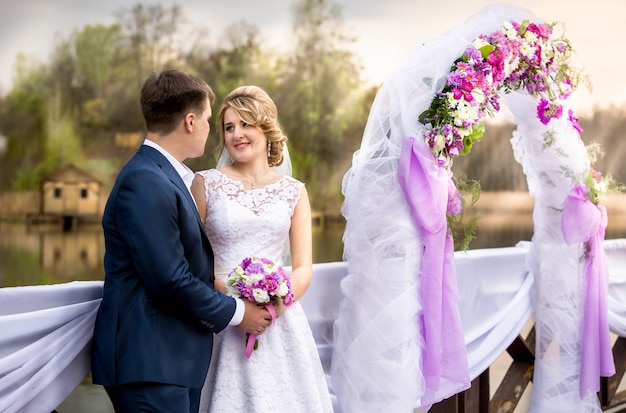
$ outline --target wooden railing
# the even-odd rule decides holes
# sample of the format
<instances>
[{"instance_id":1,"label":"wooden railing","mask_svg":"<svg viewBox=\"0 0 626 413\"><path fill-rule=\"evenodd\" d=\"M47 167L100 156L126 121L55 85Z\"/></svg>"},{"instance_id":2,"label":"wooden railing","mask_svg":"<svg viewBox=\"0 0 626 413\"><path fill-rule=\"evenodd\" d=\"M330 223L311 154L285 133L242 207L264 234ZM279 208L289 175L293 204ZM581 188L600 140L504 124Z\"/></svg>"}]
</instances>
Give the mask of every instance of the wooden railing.
<instances>
[{"instance_id":1,"label":"wooden railing","mask_svg":"<svg viewBox=\"0 0 626 413\"><path fill-rule=\"evenodd\" d=\"M432 406L428 413L513 413L518 405L521 398L533 377L534 365L535 331L533 326L525 339L520 334L507 349L507 353L511 356L512 361L494 394L490 398L490 374L488 369L472 381L470 389L442 401ZM617 409L621 406L624 408L611 411L615 413L626 413L626 390L618 392L619 385L626 371L626 338L618 337L613 347L616 374L608 378L601 378L601 388L598 394L602 410Z\"/></svg>"}]
</instances>

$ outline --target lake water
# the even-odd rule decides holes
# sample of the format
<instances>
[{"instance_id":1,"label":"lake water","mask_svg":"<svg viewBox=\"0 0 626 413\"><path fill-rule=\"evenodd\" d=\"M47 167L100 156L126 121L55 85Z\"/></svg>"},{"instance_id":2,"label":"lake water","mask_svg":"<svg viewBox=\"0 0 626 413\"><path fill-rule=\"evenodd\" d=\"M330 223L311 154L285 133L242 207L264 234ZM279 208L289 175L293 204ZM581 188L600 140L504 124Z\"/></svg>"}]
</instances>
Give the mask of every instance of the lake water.
<instances>
[{"instance_id":1,"label":"lake water","mask_svg":"<svg viewBox=\"0 0 626 413\"><path fill-rule=\"evenodd\" d=\"M104 243L100 225L82 227L72 232L64 232L52 227L36 227L27 231L23 223L0 223L0 287L61 283L76 280L102 280L104 276L102 266L102 260L104 253ZM519 240L530 240L533 232L532 216L529 211L509 211L483 215L478 228L477 237L471 244L471 249L514 246ZM112 407L103 389L92 384L89 375L83 382L56 410L60 413L82 413L88 411L94 413L113 413ZM343 251L342 236L344 228L343 223L327 222L325 227L314 229L313 237L314 263L326 262L341 261ZM621 215L612 220L609 213L610 221L605 238L626 238L626 215Z\"/></svg>"}]
</instances>

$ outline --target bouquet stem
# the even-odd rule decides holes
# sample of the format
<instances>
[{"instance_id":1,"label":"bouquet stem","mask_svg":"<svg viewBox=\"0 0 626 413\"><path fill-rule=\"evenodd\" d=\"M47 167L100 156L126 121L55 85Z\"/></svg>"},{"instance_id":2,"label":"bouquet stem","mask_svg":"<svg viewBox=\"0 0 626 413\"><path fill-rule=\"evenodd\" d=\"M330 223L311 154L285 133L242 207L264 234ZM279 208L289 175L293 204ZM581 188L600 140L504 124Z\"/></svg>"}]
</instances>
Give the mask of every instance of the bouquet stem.
<instances>
[{"instance_id":1,"label":"bouquet stem","mask_svg":"<svg viewBox=\"0 0 626 413\"><path fill-rule=\"evenodd\" d=\"M258 345L257 335L253 334L247 333L246 338L247 336L247 341L246 345L245 354L246 358L249 359L253 351L257 349ZM276 318L276 312L272 304L266 304L265 306L268 310L271 316L273 322Z\"/></svg>"}]
</instances>

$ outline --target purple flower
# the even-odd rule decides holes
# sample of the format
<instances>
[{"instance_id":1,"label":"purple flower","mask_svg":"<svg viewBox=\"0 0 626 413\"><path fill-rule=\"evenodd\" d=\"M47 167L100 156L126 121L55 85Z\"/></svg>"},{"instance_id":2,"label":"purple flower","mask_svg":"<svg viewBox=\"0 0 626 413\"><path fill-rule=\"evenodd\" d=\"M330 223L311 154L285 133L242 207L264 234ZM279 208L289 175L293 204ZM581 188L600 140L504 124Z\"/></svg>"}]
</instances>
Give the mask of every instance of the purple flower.
<instances>
[{"instance_id":1,"label":"purple flower","mask_svg":"<svg viewBox=\"0 0 626 413\"><path fill-rule=\"evenodd\" d=\"M289 293L283 298L283 302L285 306L289 306L293 303L293 299L294 299L293 293ZM291 283L288 283L289 289L290 291L291 289Z\"/></svg>"},{"instance_id":2,"label":"purple flower","mask_svg":"<svg viewBox=\"0 0 626 413\"><path fill-rule=\"evenodd\" d=\"M246 259L242 260L241 265L240 263L241 268L245 270L252 261L252 259L250 258L244 258Z\"/></svg>"},{"instance_id":3,"label":"purple flower","mask_svg":"<svg viewBox=\"0 0 626 413\"><path fill-rule=\"evenodd\" d=\"M469 59L467 60L475 61L477 62L482 61L482 53L472 45L465 50L464 55Z\"/></svg>"},{"instance_id":4,"label":"purple flower","mask_svg":"<svg viewBox=\"0 0 626 413\"><path fill-rule=\"evenodd\" d=\"M574 129L578 131L578 133L582 133L583 131L582 127L580 126L578 122L578 118L574 117L573 112L571 109L568 112L568 120L571 122Z\"/></svg>"},{"instance_id":5,"label":"purple flower","mask_svg":"<svg viewBox=\"0 0 626 413\"><path fill-rule=\"evenodd\" d=\"M278 288L278 283L277 281L270 278L266 278L266 279L262 281L262 286L265 291L272 292L277 290Z\"/></svg>"},{"instance_id":6,"label":"purple flower","mask_svg":"<svg viewBox=\"0 0 626 413\"><path fill-rule=\"evenodd\" d=\"M246 273L251 274L263 274L264 272L264 266L262 263L256 262L251 262L245 269Z\"/></svg>"},{"instance_id":7,"label":"purple flower","mask_svg":"<svg viewBox=\"0 0 626 413\"><path fill-rule=\"evenodd\" d=\"M546 126L552 118L559 118L562 114L562 107L558 104L550 102L542 97L537 107L537 115L541 122Z\"/></svg>"}]
</instances>

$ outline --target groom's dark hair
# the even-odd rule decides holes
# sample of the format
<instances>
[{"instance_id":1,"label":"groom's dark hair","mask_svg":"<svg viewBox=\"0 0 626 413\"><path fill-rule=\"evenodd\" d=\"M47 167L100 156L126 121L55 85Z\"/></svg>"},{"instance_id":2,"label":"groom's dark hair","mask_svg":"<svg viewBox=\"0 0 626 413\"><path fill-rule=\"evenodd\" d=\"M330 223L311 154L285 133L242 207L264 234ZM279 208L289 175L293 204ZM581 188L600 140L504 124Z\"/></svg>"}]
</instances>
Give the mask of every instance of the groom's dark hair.
<instances>
[{"instance_id":1,"label":"groom's dark hair","mask_svg":"<svg viewBox=\"0 0 626 413\"><path fill-rule=\"evenodd\" d=\"M191 112L197 115L201 115L205 111L207 99L213 105L215 99L215 95L211 87L201 78L178 70L170 69L159 73L153 72L145 82L142 88L140 102L143 115L148 132L164 135L168 134L175 130L179 123L186 114Z\"/></svg>"}]
</instances>

